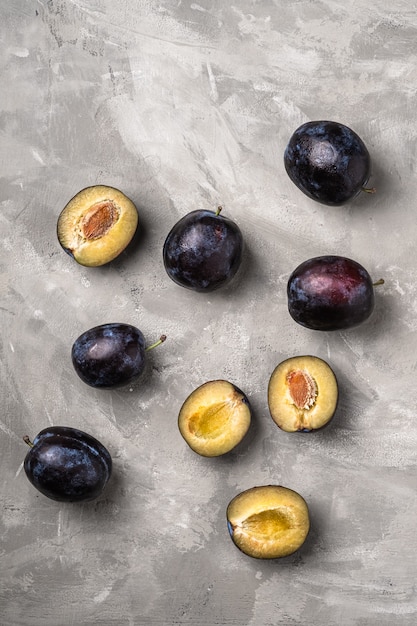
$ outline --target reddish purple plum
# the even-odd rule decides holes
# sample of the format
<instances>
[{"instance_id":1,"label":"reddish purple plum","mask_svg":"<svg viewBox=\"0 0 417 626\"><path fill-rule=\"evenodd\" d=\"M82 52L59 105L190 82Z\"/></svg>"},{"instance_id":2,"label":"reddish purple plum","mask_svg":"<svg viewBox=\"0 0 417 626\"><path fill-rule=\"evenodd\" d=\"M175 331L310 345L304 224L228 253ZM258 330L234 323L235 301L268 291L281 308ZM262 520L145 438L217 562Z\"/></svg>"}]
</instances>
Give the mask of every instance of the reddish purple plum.
<instances>
[{"instance_id":1,"label":"reddish purple plum","mask_svg":"<svg viewBox=\"0 0 417 626\"><path fill-rule=\"evenodd\" d=\"M368 319L374 308L374 284L366 269L357 262L344 257L328 255L312 258L299 265L290 276L287 287L288 305L289 313L296 322L305 327L315 330L330 331L350 328L358 325Z\"/></svg>"}]
</instances>

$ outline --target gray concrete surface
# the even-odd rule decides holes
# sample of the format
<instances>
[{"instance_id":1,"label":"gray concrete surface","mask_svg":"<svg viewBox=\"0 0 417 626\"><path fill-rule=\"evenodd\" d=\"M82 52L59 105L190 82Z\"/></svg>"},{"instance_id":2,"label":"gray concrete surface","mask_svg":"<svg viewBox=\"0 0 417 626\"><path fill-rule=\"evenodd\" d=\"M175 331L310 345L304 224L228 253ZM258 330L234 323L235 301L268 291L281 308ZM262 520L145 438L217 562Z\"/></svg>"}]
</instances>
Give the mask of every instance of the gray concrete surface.
<instances>
[{"instance_id":1,"label":"gray concrete surface","mask_svg":"<svg viewBox=\"0 0 417 626\"><path fill-rule=\"evenodd\" d=\"M415 2L378 0L266 1L179 0L1 0L1 266L0 597L2 626L139 626L143 625L250 626L411 626L417 623L417 517L416 334L417 330L416 171L417 14ZM371 151L376 192L337 210L312 202L297 190L284 171L282 157L289 136L301 122L319 118L335 119L356 129ZM304 259L326 253L344 254L361 262L375 279L384 278L371 320L346 332L318 333L298 327L287 314L286 283L290 272ZM61 506L36 493L23 474L24 434L32 436L50 424L75 426L96 435L114 455L114 475L104 495L93 504ZM164 272L161 251L166 234L178 218L193 209L219 206L241 226L246 242L245 267L230 287L207 296L176 287ZM116 186L132 198L139 208L141 227L137 243L109 266L92 269L80 267L58 247L56 220L66 202L83 187L98 183ZM229 500L244 488L267 483L283 484L300 492L310 505L312 528L306 544L296 555L277 561L255 561L236 550L228 535L224 514ZM330 428L308 436L281 433L269 417L266 394L270 374L279 361L296 354L317 354L332 364L340 384L340 407ZM254 422L249 438L228 457L207 460L191 452L176 429L179 406L193 388L212 378L226 378L243 389L253 402ZM120 391L95 391L82 383L71 368L70 347L81 331L106 321L125 321L141 327L149 343L166 332L168 341L151 355L143 381Z\"/></svg>"}]
</instances>

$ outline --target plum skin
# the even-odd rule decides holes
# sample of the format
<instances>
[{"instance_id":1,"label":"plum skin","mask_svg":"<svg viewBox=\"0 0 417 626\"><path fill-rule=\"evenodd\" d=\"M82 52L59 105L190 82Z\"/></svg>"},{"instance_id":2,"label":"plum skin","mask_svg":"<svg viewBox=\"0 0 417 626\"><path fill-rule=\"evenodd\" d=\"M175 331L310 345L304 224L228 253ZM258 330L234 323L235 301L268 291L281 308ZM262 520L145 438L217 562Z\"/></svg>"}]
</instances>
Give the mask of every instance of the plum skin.
<instances>
[{"instance_id":1,"label":"plum skin","mask_svg":"<svg viewBox=\"0 0 417 626\"><path fill-rule=\"evenodd\" d=\"M291 317L299 324L309 329L327 331L339 330L354 327L367 320L373 311L375 302L373 283L369 273L356 261L343 257L328 255L310 259L299 265L290 276L287 286L288 308Z\"/></svg>"},{"instance_id":2,"label":"plum skin","mask_svg":"<svg viewBox=\"0 0 417 626\"><path fill-rule=\"evenodd\" d=\"M371 168L371 161L369 153L363 141L352 129L338 122L321 120L308 122L296 129L290 139L284 153L284 166L291 180L305 195L318 202L332 206L340 206L357 196L364 188L370 178Z\"/></svg>"},{"instance_id":3,"label":"plum skin","mask_svg":"<svg viewBox=\"0 0 417 626\"><path fill-rule=\"evenodd\" d=\"M229 283L239 269L243 252L243 237L237 224L228 218L212 211L204 210L195 210L187 214L176 223L166 237L163 248L163 260L165 269L168 275L176 284L198 292L209 292Z\"/></svg>"},{"instance_id":4,"label":"plum skin","mask_svg":"<svg viewBox=\"0 0 417 626\"><path fill-rule=\"evenodd\" d=\"M69 502L90 501L96 499L102 492L112 474L112 461L110 453L99 441L89 434L75 428L62 426L44 428L35 438L24 460L24 470L28 479L37 490L50 499L63 502Z\"/></svg>"},{"instance_id":5,"label":"plum skin","mask_svg":"<svg viewBox=\"0 0 417 626\"><path fill-rule=\"evenodd\" d=\"M145 340L142 332L131 324L117 323L108 323L91 328L80 335L73 344L71 354L72 362L76 372L82 381L94 388L109 389L123 386L137 379L145 369Z\"/></svg>"}]
</instances>

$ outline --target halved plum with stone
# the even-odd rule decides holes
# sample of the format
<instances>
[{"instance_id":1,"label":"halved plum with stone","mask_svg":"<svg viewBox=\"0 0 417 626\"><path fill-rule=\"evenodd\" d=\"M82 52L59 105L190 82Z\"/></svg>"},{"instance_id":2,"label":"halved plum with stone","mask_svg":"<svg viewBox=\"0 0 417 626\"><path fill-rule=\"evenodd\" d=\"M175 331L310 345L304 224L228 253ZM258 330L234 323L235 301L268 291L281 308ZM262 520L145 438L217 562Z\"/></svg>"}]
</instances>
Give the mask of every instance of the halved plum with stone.
<instances>
[{"instance_id":1,"label":"halved plum with stone","mask_svg":"<svg viewBox=\"0 0 417 626\"><path fill-rule=\"evenodd\" d=\"M164 335L155 343L145 349L145 340L142 332L134 326L124 323L107 323L92 328L82 333L73 344L71 354L74 369L83 382L95 388L116 388L135 381L143 373L145 366L145 356L147 351L163 342L166 338Z\"/></svg>"},{"instance_id":2,"label":"halved plum with stone","mask_svg":"<svg viewBox=\"0 0 417 626\"><path fill-rule=\"evenodd\" d=\"M304 543L310 528L309 510L306 502L300 494L288 488L277 485L266 485L253 487L235 496L228 505L226 514L229 533L234 544L244 553L249 556L260 559L271 559L289 556L299 549Z\"/></svg>"},{"instance_id":3,"label":"halved plum with stone","mask_svg":"<svg viewBox=\"0 0 417 626\"><path fill-rule=\"evenodd\" d=\"M163 248L163 258L164 266L169 277L179 285L198 292L210 292L230 282L237 272L240 266L243 252L243 239L242 234L237 224L220 213L221 207L216 212L205 210L196 210L189 213L179 220L173 227L167 236Z\"/></svg>"},{"instance_id":4,"label":"halved plum with stone","mask_svg":"<svg viewBox=\"0 0 417 626\"><path fill-rule=\"evenodd\" d=\"M315 431L324 427L330 422L335 413L338 400L338 386L336 377L333 371L327 363L318 357L308 355L288 358L277 366L271 375L268 387L268 405L271 416L275 423L283 430L287 432L306 432Z\"/></svg>"},{"instance_id":5,"label":"halved plum with stone","mask_svg":"<svg viewBox=\"0 0 417 626\"><path fill-rule=\"evenodd\" d=\"M30 447L24 461L24 470L28 479L37 490L49 498L57 501L68 502L90 501L98 497L104 489L112 473L112 460L110 454L103 444L89 434L75 428L66 426L54 426L43 429L32 442L27 435L23 438Z\"/></svg>"},{"instance_id":6,"label":"halved plum with stone","mask_svg":"<svg viewBox=\"0 0 417 626\"><path fill-rule=\"evenodd\" d=\"M248 431L251 421L251 409L247 396L238 388L230 382L223 380L213 380L205 383L194 390L184 402L179 412L178 425L181 434L193 451L203 456L211 457L223 455L235 448L242 440Z\"/></svg>"},{"instance_id":7,"label":"halved plum with stone","mask_svg":"<svg viewBox=\"0 0 417 626\"><path fill-rule=\"evenodd\" d=\"M57 234L59 242L64 250L82 266L101 266L113 260L125 249L132 239L137 229L138 221L138 212L132 201L123 193L117 189L103 185L98 185L84 188L74 196L60 213L57 224Z\"/></svg>"},{"instance_id":8,"label":"halved plum with stone","mask_svg":"<svg viewBox=\"0 0 417 626\"><path fill-rule=\"evenodd\" d=\"M289 177L298 188L310 198L323 204L336 206L344 204L359 194L361 190L371 192L375 190L365 188L371 173L371 161L369 153L363 141L352 129L338 122L323 120L304 123L294 132L289 141L284 154L284 164Z\"/></svg>"},{"instance_id":9,"label":"halved plum with stone","mask_svg":"<svg viewBox=\"0 0 417 626\"><path fill-rule=\"evenodd\" d=\"M327 255L309 259L301 264L292 272L287 285L288 307L289 313L296 322L310 329L327 331L351 328L365 321L373 312L375 300L374 295L374 286L383 282L382 280L373 283L369 274L365 268L357 262L346 257Z\"/></svg>"}]
</instances>

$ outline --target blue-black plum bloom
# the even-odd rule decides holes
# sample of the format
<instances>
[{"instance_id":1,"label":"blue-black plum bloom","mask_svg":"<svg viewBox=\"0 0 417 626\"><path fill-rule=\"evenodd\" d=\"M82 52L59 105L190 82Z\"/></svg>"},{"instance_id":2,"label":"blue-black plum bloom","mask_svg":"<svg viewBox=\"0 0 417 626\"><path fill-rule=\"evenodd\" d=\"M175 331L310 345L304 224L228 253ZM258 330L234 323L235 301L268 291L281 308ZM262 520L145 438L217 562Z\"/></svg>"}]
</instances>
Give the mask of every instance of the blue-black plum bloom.
<instances>
[{"instance_id":1,"label":"blue-black plum bloom","mask_svg":"<svg viewBox=\"0 0 417 626\"><path fill-rule=\"evenodd\" d=\"M241 262L243 250L243 238L240 230L235 222L217 212L202 210L196 210L187 214L176 223L167 236L163 248L163 262L168 275L173 281L179 285L198 292L209 292L227 284L234 277L238 270Z\"/></svg>"},{"instance_id":2,"label":"blue-black plum bloom","mask_svg":"<svg viewBox=\"0 0 417 626\"><path fill-rule=\"evenodd\" d=\"M123 323L107 323L90 329L81 334L73 343L71 355L74 368L79 377L87 384L96 388L113 388L125 385L137 379L142 373L145 367L145 341L142 332L132 325Z\"/></svg>"},{"instance_id":3,"label":"blue-black plum bloom","mask_svg":"<svg viewBox=\"0 0 417 626\"><path fill-rule=\"evenodd\" d=\"M53 500L66 502L89 501L97 498L103 491L112 473L112 460L109 451L95 438L87 433L71 427L63 426L54 426L42 430L31 443L28 437L23 438L31 447L24 460L24 470L28 479L36 489L44 495Z\"/></svg>"},{"instance_id":4,"label":"blue-black plum bloom","mask_svg":"<svg viewBox=\"0 0 417 626\"><path fill-rule=\"evenodd\" d=\"M312 199L323 204L336 206L342 205L356 197L362 191L374 191L366 188L371 172L371 161L369 153L363 141L352 129L338 122L321 120L304 123L295 130L289 141L284 153L284 162L285 168L292 182L305 194Z\"/></svg>"}]
</instances>

